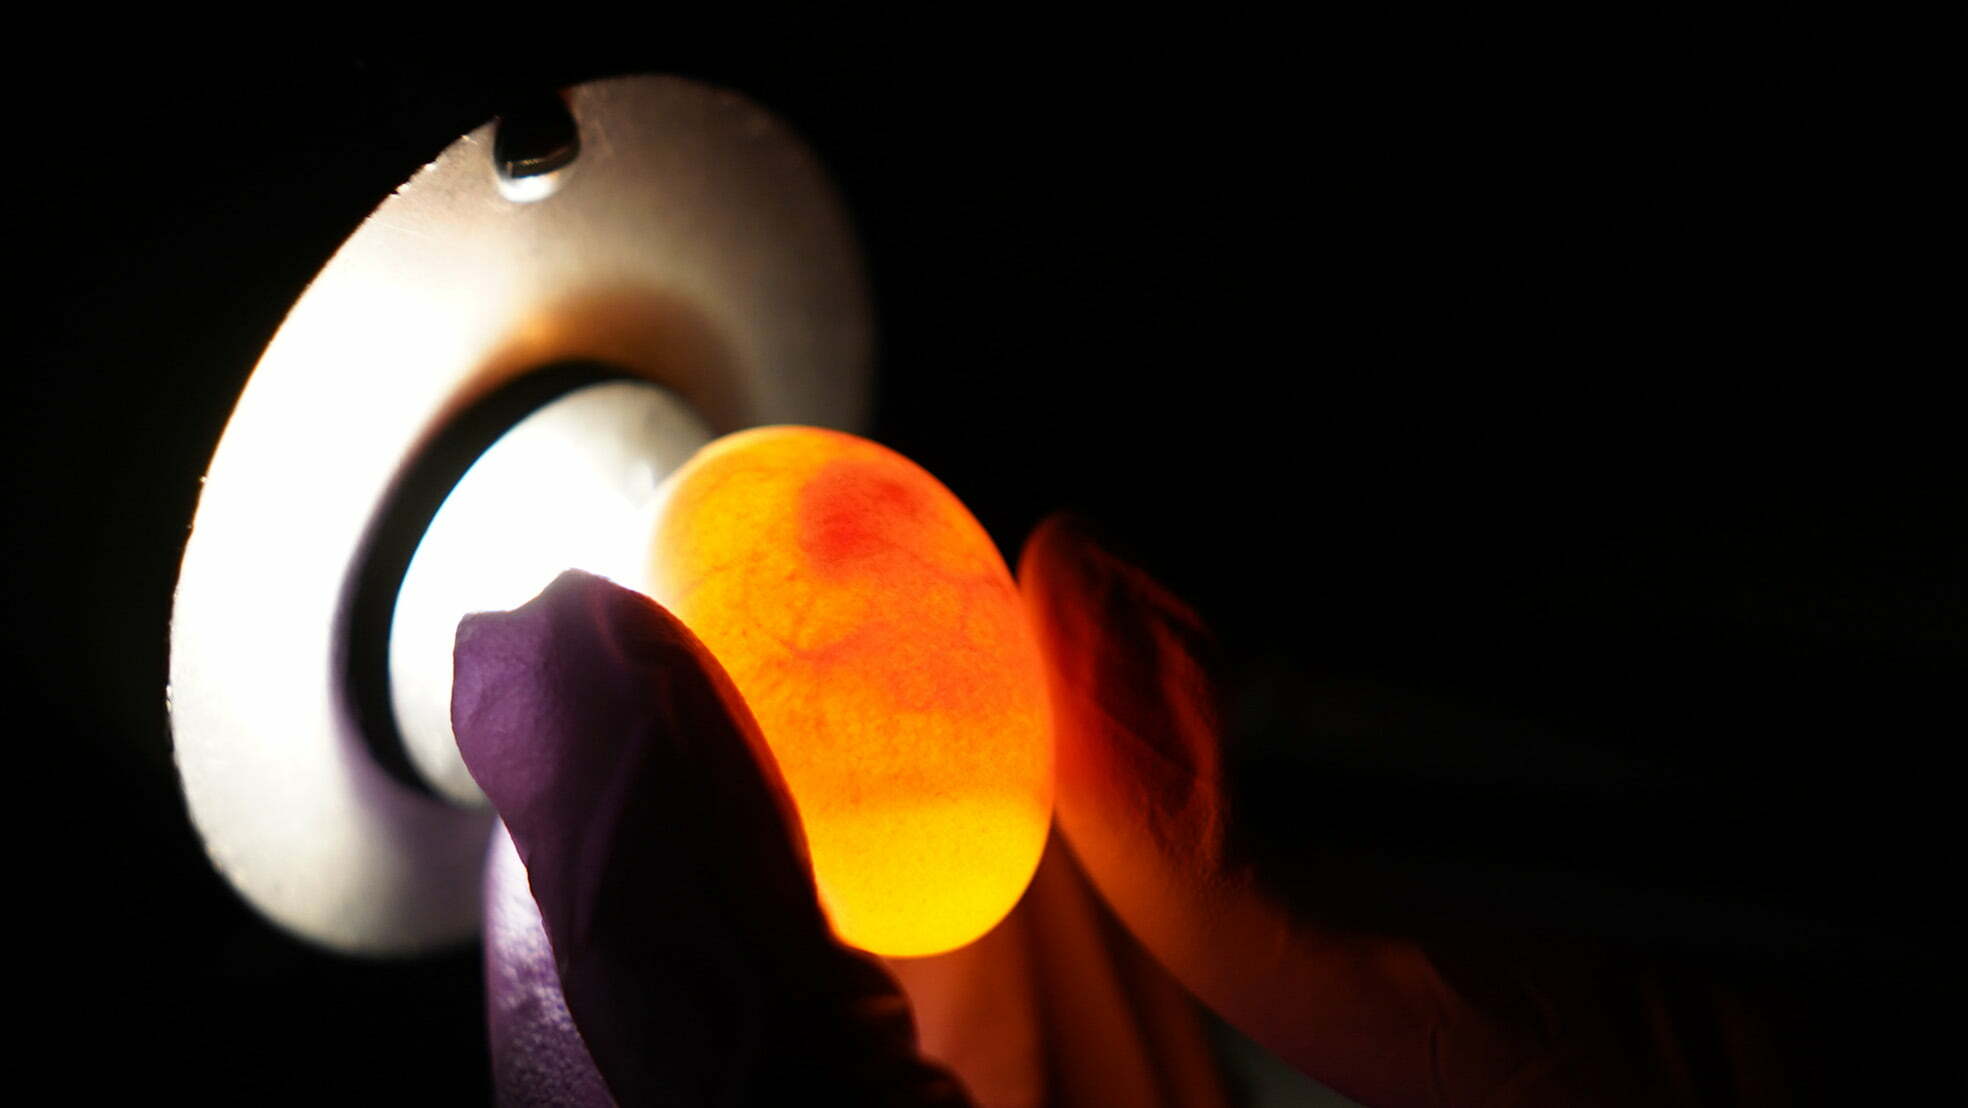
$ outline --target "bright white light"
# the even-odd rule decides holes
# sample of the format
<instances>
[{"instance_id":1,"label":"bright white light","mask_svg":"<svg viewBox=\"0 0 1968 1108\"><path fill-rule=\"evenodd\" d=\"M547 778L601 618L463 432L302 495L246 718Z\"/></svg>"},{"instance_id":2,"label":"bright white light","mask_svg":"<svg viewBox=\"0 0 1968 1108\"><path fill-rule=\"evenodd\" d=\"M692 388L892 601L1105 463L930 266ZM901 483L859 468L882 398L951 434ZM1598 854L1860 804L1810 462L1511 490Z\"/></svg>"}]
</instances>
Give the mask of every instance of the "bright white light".
<instances>
[{"instance_id":1,"label":"bright white light","mask_svg":"<svg viewBox=\"0 0 1968 1108\"><path fill-rule=\"evenodd\" d=\"M508 199L518 203L529 203L544 199L556 192L569 170L561 170L552 173L520 177L497 176L499 190Z\"/></svg>"},{"instance_id":2,"label":"bright white light","mask_svg":"<svg viewBox=\"0 0 1968 1108\"><path fill-rule=\"evenodd\" d=\"M474 463L440 507L409 564L397 600L389 646L391 689L397 719L410 759L438 793L461 804L486 804L459 756L449 720L454 635L460 619L469 612L511 609L525 603L567 568L580 568L646 593L647 546L659 483L711 437L705 425L667 391L643 382L616 381L589 386L559 398L515 425Z\"/></svg>"}]
</instances>

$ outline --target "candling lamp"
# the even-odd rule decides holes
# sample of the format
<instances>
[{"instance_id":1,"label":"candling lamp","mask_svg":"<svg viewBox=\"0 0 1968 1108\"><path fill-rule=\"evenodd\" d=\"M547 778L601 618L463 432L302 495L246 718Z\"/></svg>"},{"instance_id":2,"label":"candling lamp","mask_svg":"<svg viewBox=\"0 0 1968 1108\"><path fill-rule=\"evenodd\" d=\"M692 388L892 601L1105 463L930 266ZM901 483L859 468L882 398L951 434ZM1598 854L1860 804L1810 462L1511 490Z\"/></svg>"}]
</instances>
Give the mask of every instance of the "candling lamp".
<instances>
[{"instance_id":1,"label":"candling lamp","mask_svg":"<svg viewBox=\"0 0 1968 1108\"><path fill-rule=\"evenodd\" d=\"M449 635L466 610L516 605L566 567L586 569L643 589L657 489L670 472L710 437L765 423L855 429L865 417L872 327L858 253L846 218L814 157L780 122L739 96L678 79L634 76L574 87L541 125L491 124L459 139L381 204L340 249L291 310L244 387L205 476L173 604L168 702L177 760L191 815L215 865L254 907L293 933L346 952L411 952L463 939L476 931L491 815L459 764L448 726ZM502 430L435 512L417 508L433 480L432 454L456 447L459 425ZM384 695L364 698L364 674L374 670Z\"/></svg>"}]
</instances>

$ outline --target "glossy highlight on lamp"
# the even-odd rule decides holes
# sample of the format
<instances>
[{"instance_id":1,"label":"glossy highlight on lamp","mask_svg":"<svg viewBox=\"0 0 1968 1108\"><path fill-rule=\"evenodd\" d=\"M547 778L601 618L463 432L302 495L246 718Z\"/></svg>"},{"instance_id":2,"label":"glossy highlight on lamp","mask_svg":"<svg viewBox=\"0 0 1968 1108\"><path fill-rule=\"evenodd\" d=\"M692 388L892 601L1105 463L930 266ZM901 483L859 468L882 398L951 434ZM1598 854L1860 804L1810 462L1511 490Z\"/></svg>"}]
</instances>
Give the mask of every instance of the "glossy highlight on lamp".
<instances>
[{"instance_id":1,"label":"glossy highlight on lamp","mask_svg":"<svg viewBox=\"0 0 1968 1108\"><path fill-rule=\"evenodd\" d=\"M822 903L841 940L882 955L919 957L959 947L983 935L1014 906L1035 870L1049 830L1053 792L1053 738L1043 663L1009 572L988 535L957 498L919 466L885 447L850 435L807 427L765 427L726 436L705 447L665 483L652 540L650 590L716 655L752 709L800 814Z\"/></svg>"}]
</instances>

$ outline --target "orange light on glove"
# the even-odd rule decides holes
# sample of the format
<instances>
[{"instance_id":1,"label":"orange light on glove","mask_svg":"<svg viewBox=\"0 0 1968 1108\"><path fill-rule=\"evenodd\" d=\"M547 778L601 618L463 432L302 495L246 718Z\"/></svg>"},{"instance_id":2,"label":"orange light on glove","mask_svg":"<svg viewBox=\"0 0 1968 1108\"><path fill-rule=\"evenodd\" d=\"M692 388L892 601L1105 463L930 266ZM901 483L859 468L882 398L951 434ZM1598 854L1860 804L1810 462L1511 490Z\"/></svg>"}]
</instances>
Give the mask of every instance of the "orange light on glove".
<instances>
[{"instance_id":1,"label":"orange light on glove","mask_svg":"<svg viewBox=\"0 0 1968 1108\"><path fill-rule=\"evenodd\" d=\"M704 448L667 481L653 536L650 591L697 635L729 673L760 725L800 815L822 904L842 941L887 956L923 956L953 949L981 937L1015 905L1035 870L1048 833L1053 797L1053 744L1045 671L1011 576L988 535L956 497L920 467L884 447L846 434L804 427L769 427L729 435Z\"/></svg>"}]
</instances>

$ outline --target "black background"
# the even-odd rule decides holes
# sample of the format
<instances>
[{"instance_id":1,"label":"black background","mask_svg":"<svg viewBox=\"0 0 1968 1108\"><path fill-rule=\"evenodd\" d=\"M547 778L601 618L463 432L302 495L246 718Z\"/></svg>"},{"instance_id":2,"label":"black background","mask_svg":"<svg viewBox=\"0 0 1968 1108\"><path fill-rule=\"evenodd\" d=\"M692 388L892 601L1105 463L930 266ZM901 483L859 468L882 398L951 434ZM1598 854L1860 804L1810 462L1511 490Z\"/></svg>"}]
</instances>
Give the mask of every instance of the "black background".
<instances>
[{"instance_id":1,"label":"black background","mask_svg":"<svg viewBox=\"0 0 1968 1108\"><path fill-rule=\"evenodd\" d=\"M613 72L677 72L742 90L794 124L835 174L867 247L883 338L875 436L918 459L971 504L1011 557L1038 518L1062 506L1093 516L1204 612L1227 649L1241 794L1253 832L1301 852L1334 920L1420 932L1496 927L1608 939L1723 975L1785 987L1850 1072L1889 1078L1919 1062L1917 1009L1953 943L1941 924L1963 657L1961 449L1932 328L1941 296L1925 279L1925 152L1833 65L1779 73L1738 56L1612 56L1597 41L1507 55L1404 42L1257 49L1249 43L856 60L675 53L431 62L76 62L19 91L7 126L27 349L8 373L6 664L21 689L17 916L51 1056L82 1092L346 1100L383 1092L473 1102L488 1095L475 952L404 964L344 961L285 938L242 905L205 862L176 791L162 702L169 595L202 469L244 378L296 295L363 216L416 167L519 95Z\"/></svg>"}]
</instances>

